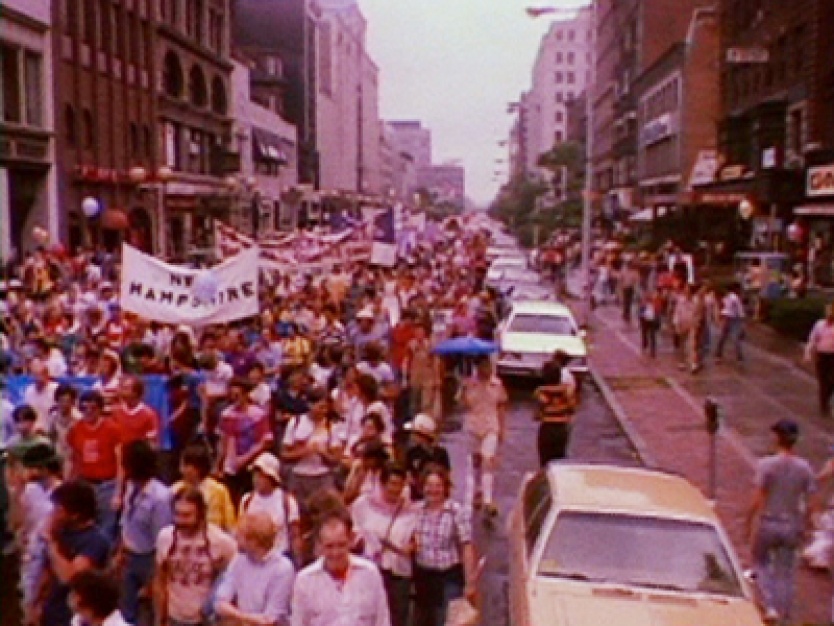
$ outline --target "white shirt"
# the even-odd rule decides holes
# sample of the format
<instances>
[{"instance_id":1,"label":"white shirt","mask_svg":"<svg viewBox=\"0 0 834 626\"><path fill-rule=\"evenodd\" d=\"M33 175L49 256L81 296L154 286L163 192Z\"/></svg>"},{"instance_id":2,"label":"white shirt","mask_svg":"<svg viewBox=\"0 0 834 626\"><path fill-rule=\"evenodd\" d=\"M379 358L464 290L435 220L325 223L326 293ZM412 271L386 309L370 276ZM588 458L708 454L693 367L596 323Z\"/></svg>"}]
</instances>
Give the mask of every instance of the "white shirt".
<instances>
[{"instance_id":1,"label":"white shirt","mask_svg":"<svg viewBox=\"0 0 834 626\"><path fill-rule=\"evenodd\" d=\"M231 366L224 361L219 361L215 369L205 373L205 389L208 396L213 397L226 395L228 388L228 382L233 378L233 370Z\"/></svg>"},{"instance_id":2,"label":"white shirt","mask_svg":"<svg viewBox=\"0 0 834 626\"><path fill-rule=\"evenodd\" d=\"M296 499L278 488L269 496L263 496L255 492L247 493L241 501L239 517L245 513L266 512L272 519L279 531L275 541L275 549L279 552L284 553L290 548L289 537L289 525L300 521L299 508ZM289 521L285 521L288 516Z\"/></svg>"},{"instance_id":3,"label":"white shirt","mask_svg":"<svg viewBox=\"0 0 834 626\"><path fill-rule=\"evenodd\" d=\"M390 626L390 615L385 591L380 573L375 565L365 559L351 555L348 573L344 582L335 580L324 568L322 557L301 571L296 579L291 606L291 626Z\"/></svg>"},{"instance_id":4,"label":"white shirt","mask_svg":"<svg viewBox=\"0 0 834 626\"><path fill-rule=\"evenodd\" d=\"M50 377L57 378L66 375L68 369L66 359L58 348L51 348L46 360L46 364Z\"/></svg>"},{"instance_id":5,"label":"white shirt","mask_svg":"<svg viewBox=\"0 0 834 626\"><path fill-rule=\"evenodd\" d=\"M338 428L332 427L328 430L324 428L317 428L308 415L303 415L289 421L282 443L286 446L291 446L298 443L315 444L322 448L331 448L340 446L343 442L341 433ZM331 468L325 463L320 454L310 453L297 461L293 469L294 473L303 476L321 476L330 472Z\"/></svg>"},{"instance_id":6,"label":"white shirt","mask_svg":"<svg viewBox=\"0 0 834 626\"><path fill-rule=\"evenodd\" d=\"M411 541L418 517L418 512L413 503L405 499L393 506L383 501L376 495L367 494L359 497L351 507L351 513L357 532L364 540L364 556L378 564L381 568L389 571L396 575L410 577L412 573L411 557L401 555L389 549L383 549L382 541L386 540L398 548L405 550Z\"/></svg>"},{"instance_id":7,"label":"white shirt","mask_svg":"<svg viewBox=\"0 0 834 626\"><path fill-rule=\"evenodd\" d=\"M55 392L58 387L58 383L54 382L48 382L41 391L35 383L30 384L26 389L24 393L24 403L30 405L35 411L37 415L36 430L41 430L48 433L50 427L49 420L49 414L51 409L55 403Z\"/></svg>"},{"instance_id":8,"label":"white shirt","mask_svg":"<svg viewBox=\"0 0 834 626\"><path fill-rule=\"evenodd\" d=\"M118 609L117 609L102 622L101 626L131 626L128 622L127 623ZM87 623L81 616L77 615L72 618L72 626L82 626Z\"/></svg>"}]
</instances>

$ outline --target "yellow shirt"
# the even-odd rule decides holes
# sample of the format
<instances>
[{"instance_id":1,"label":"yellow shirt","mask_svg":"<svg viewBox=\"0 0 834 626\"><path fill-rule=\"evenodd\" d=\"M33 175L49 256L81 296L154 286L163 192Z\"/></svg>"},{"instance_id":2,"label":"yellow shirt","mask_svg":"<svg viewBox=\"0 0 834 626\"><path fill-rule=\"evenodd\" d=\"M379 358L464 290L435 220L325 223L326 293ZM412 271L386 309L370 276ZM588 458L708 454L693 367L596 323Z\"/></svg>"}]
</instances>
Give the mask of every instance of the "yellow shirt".
<instances>
[{"instance_id":1,"label":"yellow shirt","mask_svg":"<svg viewBox=\"0 0 834 626\"><path fill-rule=\"evenodd\" d=\"M224 485L213 478L208 477L200 483L199 488L207 503L207 521L219 527L226 532L231 532L236 527L236 514L228 490ZM178 481L173 487L173 493L176 494L187 485L184 481Z\"/></svg>"}]
</instances>

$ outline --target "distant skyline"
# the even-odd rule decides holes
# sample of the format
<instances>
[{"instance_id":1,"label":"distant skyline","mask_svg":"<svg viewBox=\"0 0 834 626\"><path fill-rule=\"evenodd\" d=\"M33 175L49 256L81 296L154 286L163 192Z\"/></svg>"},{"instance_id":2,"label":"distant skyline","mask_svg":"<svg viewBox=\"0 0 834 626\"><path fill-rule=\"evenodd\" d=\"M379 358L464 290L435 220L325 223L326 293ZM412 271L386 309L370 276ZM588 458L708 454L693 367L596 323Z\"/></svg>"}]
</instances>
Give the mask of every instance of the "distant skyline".
<instances>
[{"instance_id":1,"label":"distant skyline","mask_svg":"<svg viewBox=\"0 0 834 626\"><path fill-rule=\"evenodd\" d=\"M501 183L493 181L495 171L500 171L502 181L506 180L508 148L497 143L507 139L512 121L507 109L509 103L517 101L521 92L529 88L533 64L539 44L551 21L547 18L532 19L524 12L527 6L559 6L570 8L587 4L580 1L532 2L518 0L359 0L359 5L368 22L368 48L380 71L381 116L386 120L419 120L432 131L433 159L436 163L459 160L466 169L467 196L483 207L490 203Z\"/></svg>"}]
</instances>

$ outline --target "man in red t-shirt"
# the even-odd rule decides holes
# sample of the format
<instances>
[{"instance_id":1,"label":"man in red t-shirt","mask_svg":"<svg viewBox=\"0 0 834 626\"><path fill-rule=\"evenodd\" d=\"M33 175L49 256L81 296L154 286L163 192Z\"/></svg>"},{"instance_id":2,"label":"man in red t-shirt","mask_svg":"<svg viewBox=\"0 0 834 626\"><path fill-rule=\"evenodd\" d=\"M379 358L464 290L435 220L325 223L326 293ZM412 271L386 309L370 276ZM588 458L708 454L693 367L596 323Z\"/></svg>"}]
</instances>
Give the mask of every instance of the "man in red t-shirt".
<instances>
[{"instance_id":1,"label":"man in red t-shirt","mask_svg":"<svg viewBox=\"0 0 834 626\"><path fill-rule=\"evenodd\" d=\"M81 396L78 403L83 417L74 423L67 432L67 445L71 452L71 477L85 479L94 486L97 500L99 526L109 539L115 538L115 512L112 506L114 496L119 465L119 451L123 441L122 433L117 423L103 417L104 399L100 392L93 390L87 390Z\"/></svg>"},{"instance_id":2,"label":"man in red t-shirt","mask_svg":"<svg viewBox=\"0 0 834 626\"><path fill-rule=\"evenodd\" d=\"M114 406L111 416L112 420L119 426L125 444L138 440L148 440L154 447L158 447L160 438L160 417L154 409L143 402L145 387L144 382L139 376L124 376L120 382L119 395L121 402Z\"/></svg>"}]
</instances>

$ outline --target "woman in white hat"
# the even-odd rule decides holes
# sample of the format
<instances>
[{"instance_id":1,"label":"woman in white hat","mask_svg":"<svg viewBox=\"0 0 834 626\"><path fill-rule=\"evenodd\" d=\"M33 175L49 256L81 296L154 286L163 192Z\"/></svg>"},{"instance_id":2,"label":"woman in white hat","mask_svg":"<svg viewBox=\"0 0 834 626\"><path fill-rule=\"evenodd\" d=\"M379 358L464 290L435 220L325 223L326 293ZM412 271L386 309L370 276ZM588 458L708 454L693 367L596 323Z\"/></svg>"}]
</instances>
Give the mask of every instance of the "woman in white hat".
<instances>
[{"instance_id":1,"label":"woman in white hat","mask_svg":"<svg viewBox=\"0 0 834 626\"><path fill-rule=\"evenodd\" d=\"M422 499L422 481L424 473L430 469L441 468L448 472L452 470L448 450L437 442L438 436L436 423L433 418L426 414L421 413L415 416L414 420L406 424L405 428L410 434L409 446L406 452L405 464L408 475L412 501Z\"/></svg>"},{"instance_id":2,"label":"woman in white hat","mask_svg":"<svg viewBox=\"0 0 834 626\"><path fill-rule=\"evenodd\" d=\"M298 566L301 562L301 540L299 507L295 497L282 488L280 473L280 462L272 453L264 452L259 455L251 466L254 490L244 495L240 504L239 516L243 517L244 513L265 512L272 518L278 530L275 542L275 549L289 556Z\"/></svg>"}]
</instances>

